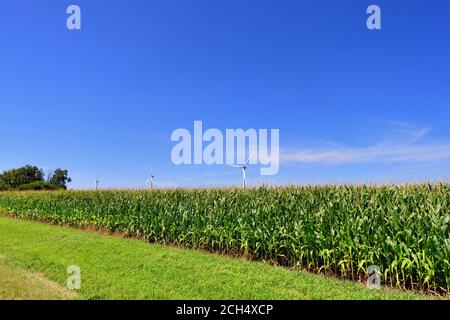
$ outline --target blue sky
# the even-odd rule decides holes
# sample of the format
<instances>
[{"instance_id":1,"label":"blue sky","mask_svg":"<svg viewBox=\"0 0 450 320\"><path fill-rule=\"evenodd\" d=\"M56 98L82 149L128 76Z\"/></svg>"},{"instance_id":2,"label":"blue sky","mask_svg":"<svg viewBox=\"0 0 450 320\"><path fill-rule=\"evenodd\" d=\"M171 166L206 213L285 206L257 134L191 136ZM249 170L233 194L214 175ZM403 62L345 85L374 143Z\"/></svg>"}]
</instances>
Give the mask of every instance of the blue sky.
<instances>
[{"instance_id":1,"label":"blue sky","mask_svg":"<svg viewBox=\"0 0 450 320\"><path fill-rule=\"evenodd\" d=\"M103 187L143 187L152 162L159 186L216 186L240 183L240 171L226 166L174 166L171 161L171 133L178 128L193 129L194 120L202 120L205 128L275 128L280 130L281 166L277 176L260 176L256 165L248 169L249 183L287 183L398 182L448 179L450 168L450 2L443 0L352 1L244 0L146 0L108 1L19 0L2 2L0 9L0 104L2 119L0 130L0 170L31 163L47 170L58 167L68 168L73 178L72 188L92 188L98 176ZM66 27L66 8L71 4L80 5L82 12L82 31L69 31ZM371 31L366 28L366 8L371 4L380 5L382 12L382 29Z\"/></svg>"}]
</instances>

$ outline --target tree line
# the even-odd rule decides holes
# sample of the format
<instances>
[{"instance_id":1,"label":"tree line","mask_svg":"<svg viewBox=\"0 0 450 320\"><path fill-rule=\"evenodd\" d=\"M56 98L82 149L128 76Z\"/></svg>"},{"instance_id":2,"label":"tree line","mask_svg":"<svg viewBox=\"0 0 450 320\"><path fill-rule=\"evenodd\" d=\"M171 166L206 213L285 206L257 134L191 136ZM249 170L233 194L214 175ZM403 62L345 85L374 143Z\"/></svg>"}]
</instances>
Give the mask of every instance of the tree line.
<instances>
[{"instance_id":1,"label":"tree line","mask_svg":"<svg viewBox=\"0 0 450 320\"><path fill-rule=\"evenodd\" d=\"M35 166L29 165L5 171L0 174L0 191L13 190L56 190L60 189L65 190L67 189L67 184L72 181L68 174L68 170L59 168L45 175L43 170Z\"/></svg>"}]
</instances>

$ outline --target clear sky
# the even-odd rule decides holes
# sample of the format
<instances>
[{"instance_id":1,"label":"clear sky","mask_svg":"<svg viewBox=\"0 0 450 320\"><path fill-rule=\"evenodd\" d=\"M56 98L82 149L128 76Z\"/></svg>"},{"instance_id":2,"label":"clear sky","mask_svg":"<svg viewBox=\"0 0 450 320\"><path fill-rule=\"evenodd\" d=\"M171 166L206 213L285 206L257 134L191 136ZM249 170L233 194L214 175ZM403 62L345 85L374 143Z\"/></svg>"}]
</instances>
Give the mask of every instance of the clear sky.
<instances>
[{"instance_id":1,"label":"clear sky","mask_svg":"<svg viewBox=\"0 0 450 320\"><path fill-rule=\"evenodd\" d=\"M450 2L446 0L398 0L394 1L332 0L119 0L115 1L93 0L2 0L0 8L0 102L1 114L0 139L0 170L28 164L38 165L46 170L58 167L68 168L73 179L70 188L93 188L98 176L102 187L143 187L152 163L159 186L197 186L239 184L241 175L238 169L225 166L174 166L170 157L172 147L171 134L177 128L193 129L193 120L202 120L205 128L275 128L280 130L281 166L278 176L260 176L256 165L248 169L249 184L279 183L399 182L449 179L450 173ZM66 8L71 4L80 5L82 12L82 30L69 31L66 27ZM366 8L371 4L380 5L382 12L382 30L368 30Z\"/></svg>"}]
</instances>

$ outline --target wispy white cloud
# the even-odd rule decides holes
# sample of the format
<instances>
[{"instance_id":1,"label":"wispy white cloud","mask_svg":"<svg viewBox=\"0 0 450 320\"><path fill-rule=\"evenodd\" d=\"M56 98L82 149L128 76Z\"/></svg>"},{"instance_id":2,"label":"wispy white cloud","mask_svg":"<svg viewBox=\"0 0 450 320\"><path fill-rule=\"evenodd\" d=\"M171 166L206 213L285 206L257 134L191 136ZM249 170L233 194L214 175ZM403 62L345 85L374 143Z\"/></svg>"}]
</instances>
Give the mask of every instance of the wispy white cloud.
<instances>
[{"instance_id":1,"label":"wispy white cloud","mask_svg":"<svg viewBox=\"0 0 450 320\"><path fill-rule=\"evenodd\" d=\"M308 164L308 163L343 164L358 163L381 162L412 162L435 161L450 159L450 144L436 144L434 145L406 146L388 146L382 145L359 148L343 148L331 150L302 150L297 152L285 153L281 154L281 160L285 162L292 162Z\"/></svg>"},{"instance_id":2,"label":"wispy white cloud","mask_svg":"<svg viewBox=\"0 0 450 320\"><path fill-rule=\"evenodd\" d=\"M383 141L362 147L355 147L347 146L317 149L311 148L282 152L281 157L281 161L285 163L310 164L321 164L336 165L366 163L390 163L413 162L429 162L446 160L450 160L450 142L444 141L440 141L426 140L426 135L430 132L429 128L422 127L418 128L406 123L396 122L390 122L391 129L388 136Z\"/></svg>"}]
</instances>

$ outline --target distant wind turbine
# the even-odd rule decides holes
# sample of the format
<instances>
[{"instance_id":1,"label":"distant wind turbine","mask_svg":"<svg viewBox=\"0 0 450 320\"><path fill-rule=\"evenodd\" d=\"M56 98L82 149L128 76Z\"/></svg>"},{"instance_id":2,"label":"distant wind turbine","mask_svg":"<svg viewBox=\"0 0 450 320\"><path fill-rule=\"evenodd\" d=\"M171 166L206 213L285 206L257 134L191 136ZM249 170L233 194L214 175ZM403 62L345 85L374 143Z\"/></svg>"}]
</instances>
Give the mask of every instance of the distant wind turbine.
<instances>
[{"instance_id":1,"label":"distant wind turbine","mask_svg":"<svg viewBox=\"0 0 450 320\"><path fill-rule=\"evenodd\" d=\"M146 183L149 183L150 184L150 188L153 189L154 183L154 179L155 177L153 173L153 165L152 163L151 167L149 179L147 179Z\"/></svg>"},{"instance_id":2,"label":"distant wind turbine","mask_svg":"<svg viewBox=\"0 0 450 320\"><path fill-rule=\"evenodd\" d=\"M246 189L247 185L246 173L247 165L249 162L252 156L251 156L243 163L245 164L239 165L231 165L232 167L239 168L242 170L242 185L243 189Z\"/></svg>"},{"instance_id":3,"label":"distant wind turbine","mask_svg":"<svg viewBox=\"0 0 450 320\"><path fill-rule=\"evenodd\" d=\"M100 182L99 178L96 178L96 190L98 190L99 186L99 182Z\"/></svg>"}]
</instances>

